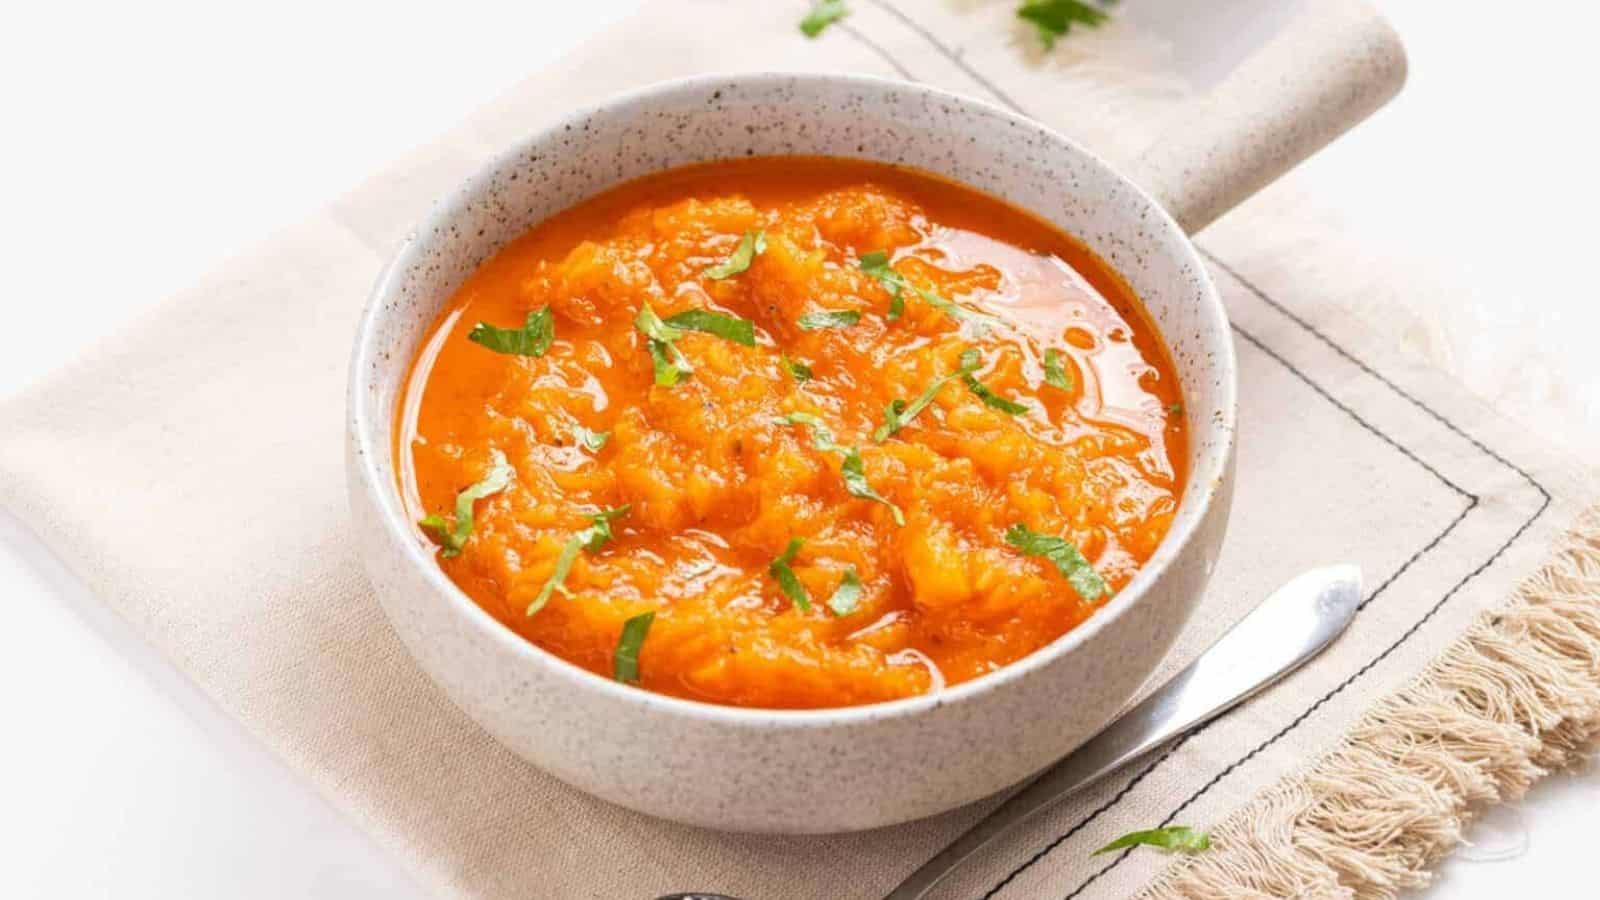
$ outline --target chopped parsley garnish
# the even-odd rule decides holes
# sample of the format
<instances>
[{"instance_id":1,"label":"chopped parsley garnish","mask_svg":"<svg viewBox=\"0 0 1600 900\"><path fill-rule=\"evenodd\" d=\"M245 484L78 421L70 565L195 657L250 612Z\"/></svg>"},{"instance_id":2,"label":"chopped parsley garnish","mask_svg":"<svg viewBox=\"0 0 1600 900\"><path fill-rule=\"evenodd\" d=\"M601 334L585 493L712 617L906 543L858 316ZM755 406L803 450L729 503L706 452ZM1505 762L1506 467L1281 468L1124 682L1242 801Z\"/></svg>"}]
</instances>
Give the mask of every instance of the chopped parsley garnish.
<instances>
[{"instance_id":1,"label":"chopped parsley garnish","mask_svg":"<svg viewBox=\"0 0 1600 900\"><path fill-rule=\"evenodd\" d=\"M793 412L777 418L778 424L794 426L795 425L806 426L811 430L813 445L818 451L829 452L847 453L850 449L837 443L831 430L815 415L803 412Z\"/></svg>"},{"instance_id":2,"label":"chopped parsley garnish","mask_svg":"<svg viewBox=\"0 0 1600 900\"><path fill-rule=\"evenodd\" d=\"M812 607L808 593L790 566L806 539L796 537L790 539L783 553L770 563L768 569L784 595L789 598L796 609L809 613ZM828 608L837 616L846 616L855 610L862 592L862 586L854 566L848 568L842 577L839 585L827 601Z\"/></svg>"},{"instance_id":3,"label":"chopped parsley garnish","mask_svg":"<svg viewBox=\"0 0 1600 900\"><path fill-rule=\"evenodd\" d=\"M763 230L751 230L744 233L735 249L723 262L707 268L704 272L705 277L715 280L727 279L748 270L755 257L763 253L766 247L766 238Z\"/></svg>"},{"instance_id":4,"label":"chopped parsley garnish","mask_svg":"<svg viewBox=\"0 0 1600 900\"><path fill-rule=\"evenodd\" d=\"M777 419L779 424L805 426L810 428L814 448L822 452L834 452L842 455L841 474L847 492L856 497L881 503L888 506L897 525L904 526L905 522L902 510L895 504L875 491L865 477L863 459L857 449L838 444L831 431L814 415L802 412L794 412Z\"/></svg>"},{"instance_id":5,"label":"chopped parsley garnish","mask_svg":"<svg viewBox=\"0 0 1600 900\"><path fill-rule=\"evenodd\" d=\"M802 611L810 611L811 607L809 596L790 565L804 543L804 538L791 538L781 555L769 563L768 572L777 582L781 591L790 599L794 607Z\"/></svg>"},{"instance_id":6,"label":"chopped parsley garnish","mask_svg":"<svg viewBox=\"0 0 1600 900\"><path fill-rule=\"evenodd\" d=\"M888 403L885 408L885 421L873 432L873 441L880 443L904 427L922 409L926 407L927 402L923 402L920 406L909 406L903 400L896 398ZM925 400L929 402L943 384L949 381L952 376L946 375L936 380L914 403Z\"/></svg>"},{"instance_id":7,"label":"chopped parsley garnish","mask_svg":"<svg viewBox=\"0 0 1600 900\"><path fill-rule=\"evenodd\" d=\"M704 310L688 310L668 317L664 320L667 325L681 330L707 333L746 346L755 346L754 326L751 321L720 313Z\"/></svg>"},{"instance_id":8,"label":"chopped parsley garnish","mask_svg":"<svg viewBox=\"0 0 1600 900\"><path fill-rule=\"evenodd\" d=\"M647 303L642 303L635 320L636 328L647 337L647 348L652 358L655 385L672 387L693 373L693 368L675 344L688 331L708 333L747 346L755 346L754 327L752 322L732 316L705 310L688 310L662 320Z\"/></svg>"},{"instance_id":9,"label":"chopped parsley garnish","mask_svg":"<svg viewBox=\"0 0 1600 900\"><path fill-rule=\"evenodd\" d=\"M881 503L889 507L895 523L904 527L905 521L902 510L895 504L874 490L866 478L864 471L864 462L859 452L852 447L846 454L841 466L841 473L848 493L859 498L866 499Z\"/></svg>"},{"instance_id":10,"label":"chopped parsley garnish","mask_svg":"<svg viewBox=\"0 0 1600 900\"><path fill-rule=\"evenodd\" d=\"M630 511L631 503L623 506L601 511L591 517L593 523L590 527L579 532L577 536L581 541L583 548L592 552L596 551L614 536L609 521L626 515Z\"/></svg>"},{"instance_id":11,"label":"chopped parsley garnish","mask_svg":"<svg viewBox=\"0 0 1600 900\"><path fill-rule=\"evenodd\" d=\"M805 364L791 359L785 355L780 355L780 365L797 383L802 384L812 379L814 374L811 368Z\"/></svg>"},{"instance_id":12,"label":"chopped parsley garnish","mask_svg":"<svg viewBox=\"0 0 1600 900\"><path fill-rule=\"evenodd\" d=\"M683 330L663 322L647 303L643 303L635 320L636 328L646 336L648 349L653 362L655 384L666 387L674 386L682 379L692 374L693 370L684 356L676 347L675 342L685 334Z\"/></svg>"},{"instance_id":13,"label":"chopped parsley garnish","mask_svg":"<svg viewBox=\"0 0 1600 900\"><path fill-rule=\"evenodd\" d=\"M809 38L816 38L830 25L850 14L849 10L844 0L816 0L811 9L800 23L800 31Z\"/></svg>"},{"instance_id":14,"label":"chopped parsley garnish","mask_svg":"<svg viewBox=\"0 0 1600 900\"><path fill-rule=\"evenodd\" d=\"M800 329L804 331L844 328L854 325L861 319L861 313L857 310L832 310L801 315L797 323Z\"/></svg>"},{"instance_id":15,"label":"chopped parsley garnish","mask_svg":"<svg viewBox=\"0 0 1600 900\"><path fill-rule=\"evenodd\" d=\"M641 648L655 617L655 612L651 611L632 617L625 621L613 657L614 680L624 683L635 683L639 680L638 659Z\"/></svg>"},{"instance_id":16,"label":"chopped parsley garnish","mask_svg":"<svg viewBox=\"0 0 1600 900\"><path fill-rule=\"evenodd\" d=\"M829 609L837 616L844 617L855 611L860 599L862 591L862 585L854 567L850 567L845 572L838 587L827 602Z\"/></svg>"},{"instance_id":17,"label":"chopped parsley garnish","mask_svg":"<svg viewBox=\"0 0 1600 900\"><path fill-rule=\"evenodd\" d=\"M648 347L652 360L655 384L666 387L675 386L681 379L691 375L693 370L681 353L673 344L656 340L650 340Z\"/></svg>"},{"instance_id":18,"label":"chopped parsley garnish","mask_svg":"<svg viewBox=\"0 0 1600 900\"><path fill-rule=\"evenodd\" d=\"M904 298L903 294L904 280L890 268L887 252L877 251L860 256L859 264L862 271L877 280L880 284L891 296L891 302L886 319L892 321L898 319L904 312Z\"/></svg>"},{"instance_id":19,"label":"chopped parsley garnish","mask_svg":"<svg viewBox=\"0 0 1600 900\"><path fill-rule=\"evenodd\" d=\"M967 377L982 361L976 357L976 351L970 350L963 353L960 361L961 365L956 371L937 378L917 397L909 404L897 399L886 406L884 423L875 430L873 437L875 441L882 442L908 424L933 401L939 390L951 380Z\"/></svg>"},{"instance_id":20,"label":"chopped parsley garnish","mask_svg":"<svg viewBox=\"0 0 1600 900\"><path fill-rule=\"evenodd\" d=\"M886 252L878 251L861 256L859 262L862 271L877 280L891 296L891 304L886 318L892 321L899 318L904 310L904 289L909 288L926 302L953 318L964 319L984 327L998 321L994 316L966 308L936 293L913 284L890 266Z\"/></svg>"},{"instance_id":21,"label":"chopped parsley garnish","mask_svg":"<svg viewBox=\"0 0 1600 900\"><path fill-rule=\"evenodd\" d=\"M579 424L575 424L572 429L575 440L583 447L595 453L602 449L608 441L610 436L609 432L600 432L592 431Z\"/></svg>"},{"instance_id":22,"label":"chopped parsley garnish","mask_svg":"<svg viewBox=\"0 0 1600 900\"><path fill-rule=\"evenodd\" d=\"M1071 390L1074 385L1074 379L1065 366L1062 353L1054 348L1046 350L1043 359L1046 383L1062 390Z\"/></svg>"},{"instance_id":23,"label":"chopped parsley garnish","mask_svg":"<svg viewBox=\"0 0 1600 900\"><path fill-rule=\"evenodd\" d=\"M1000 396L977 380L973 373L981 364L981 354L975 347L962 352L960 359L961 375L968 388L988 406L1011 415L1025 414L1029 409L1026 405Z\"/></svg>"},{"instance_id":24,"label":"chopped parsley garnish","mask_svg":"<svg viewBox=\"0 0 1600 900\"><path fill-rule=\"evenodd\" d=\"M563 585L580 550L596 551L612 538L611 520L625 515L630 509L629 504L619 507L602 511L591 516L591 525L571 536L564 546L550 577L527 608L526 615L531 616L540 611L557 591L568 594Z\"/></svg>"},{"instance_id":25,"label":"chopped parsley garnish","mask_svg":"<svg viewBox=\"0 0 1600 900\"><path fill-rule=\"evenodd\" d=\"M1006 542L1019 550L1024 556L1041 557L1049 560L1083 599L1092 603L1106 594L1107 586L1102 578L1074 544L1060 537L1035 532L1020 522L1008 528L1005 537Z\"/></svg>"},{"instance_id":26,"label":"chopped parsley garnish","mask_svg":"<svg viewBox=\"0 0 1600 900\"><path fill-rule=\"evenodd\" d=\"M474 527L473 508L475 502L504 490L515 476L515 471L500 450L490 450L491 464L488 473L480 480L459 493L456 498L454 527L450 526L442 515L430 514L418 524L431 535L441 547L440 555L446 558L454 557L460 554Z\"/></svg>"},{"instance_id":27,"label":"chopped parsley garnish","mask_svg":"<svg viewBox=\"0 0 1600 900\"><path fill-rule=\"evenodd\" d=\"M1081 0L1027 0L1017 10L1017 16L1033 25L1045 49L1053 49L1057 39L1066 35L1074 24L1097 28L1108 19L1108 13L1092 3Z\"/></svg>"},{"instance_id":28,"label":"chopped parsley garnish","mask_svg":"<svg viewBox=\"0 0 1600 900\"><path fill-rule=\"evenodd\" d=\"M1176 402L1169 404L1166 408L1167 412L1173 415L1182 415L1184 412L1183 404Z\"/></svg>"},{"instance_id":29,"label":"chopped parsley garnish","mask_svg":"<svg viewBox=\"0 0 1600 900\"><path fill-rule=\"evenodd\" d=\"M1209 834L1186 826L1170 826L1156 829L1127 833L1091 854L1096 855L1141 845L1151 846L1171 852L1195 853L1209 849L1211 843Z\"/></svg>"},{"instance_id":30,"label":"chopped parsley garnish","mask_svg":"<svg viewBox=\"0 0 1600 900\"><path fill-rule=\"evenodd\" d=\"M479 321L468 334L469 340L498 353L536 357L541 357L547 352L554 339L553 314L547 305L528 313L523 326L518 329L504 329Z\"/></svg>"}]
</instances>

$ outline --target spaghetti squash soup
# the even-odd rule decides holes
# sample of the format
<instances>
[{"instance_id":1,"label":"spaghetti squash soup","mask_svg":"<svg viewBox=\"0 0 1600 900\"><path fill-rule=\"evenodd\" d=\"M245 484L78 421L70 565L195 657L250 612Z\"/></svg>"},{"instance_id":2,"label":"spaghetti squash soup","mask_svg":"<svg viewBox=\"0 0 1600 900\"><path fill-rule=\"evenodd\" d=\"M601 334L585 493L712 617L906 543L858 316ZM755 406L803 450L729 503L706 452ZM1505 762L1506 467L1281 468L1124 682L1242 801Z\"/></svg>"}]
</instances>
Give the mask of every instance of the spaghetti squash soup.
<instances>
[{"instance_id":1,"label":"spaghetti squash soup","mask_svg":"<svg viewBox=\"0 0 1600 900\"><path fill-rule=\"evenodd\" d=\"M1001 201L919 171L835 158L775 157L698 164L624 184L546 220L479 267L446 304L414 362L396 439L403 494L446 574L477 604L529 641L592 672L673 696L765 709L840 707L912 696L982 675L1039 649L1076 627L1123 588L1166 535L1184 488L1186 439L1178 380L1168 351L1128 285L1080 241Z\"/></svg>"}]
</instances>

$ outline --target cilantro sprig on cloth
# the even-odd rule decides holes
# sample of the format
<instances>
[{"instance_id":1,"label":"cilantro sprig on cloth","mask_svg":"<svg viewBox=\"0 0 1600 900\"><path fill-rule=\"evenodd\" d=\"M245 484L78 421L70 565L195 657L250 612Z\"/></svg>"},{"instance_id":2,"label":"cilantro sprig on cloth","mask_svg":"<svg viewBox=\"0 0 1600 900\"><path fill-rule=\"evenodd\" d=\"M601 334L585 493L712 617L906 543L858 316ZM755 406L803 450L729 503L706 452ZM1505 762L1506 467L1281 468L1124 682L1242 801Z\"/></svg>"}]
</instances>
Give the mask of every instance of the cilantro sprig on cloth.
<instances>
[{"instance_id":1,"label":"cilantro sprig on cloth","mask_svg":"<svg viewBox=\"0 0 1600 900\"><path fill-rule=\"evenodd\" d=\"M1186 826L1169 826L1155 829L1131 832L1116 839L1095 851L1091 856L1142 845L1153 847L1171 852L1195 853L1209 849L1211 843L1209 834Z\"/></svg>"}]
</instances>

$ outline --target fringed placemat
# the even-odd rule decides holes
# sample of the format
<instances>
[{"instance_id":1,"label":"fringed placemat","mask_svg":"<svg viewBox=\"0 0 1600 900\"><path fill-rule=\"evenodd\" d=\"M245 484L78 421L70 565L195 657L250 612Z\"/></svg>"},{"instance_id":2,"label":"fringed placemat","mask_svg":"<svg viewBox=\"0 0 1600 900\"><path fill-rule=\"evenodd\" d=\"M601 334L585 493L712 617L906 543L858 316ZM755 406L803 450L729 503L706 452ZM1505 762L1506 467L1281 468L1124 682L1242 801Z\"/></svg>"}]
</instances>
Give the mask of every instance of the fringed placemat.
<instances>
[{"instance_id":1,"label":"fringed placemat","mask_svg":"<svg viewBox=\"0 0 1600 900\"><path fill-rule=\"evenodd\" d=\"M794 29L804 4L662 0L308 221L273 238L44 383L0 405L0 501L211 696L443 896L645 898L676 890L714 890L754 899L878 897L972 822L982 808L865 834L812 838L729 836L652 821L588 798L514 758L456 710L413 664L383 619L352 551L340 458L344 366L358 311L384 256L431 202L506 142L575 104L660 78L712 70L806 68L918 79L988 99L1045 120L1117 162L1129 160L1206 89L1174 74L1174 49L1126 22L1074 34L1049 57L1030 47L1003 4L861 0L845 24L810 42ZM1365 567L1370 591L1348 634L1314 663L1231 714L1042 816L958 873L940 896L968 898L1383 896L1422 882L1476 807L1517 795L1543 773L1577 759L1600 726L1600 525L1585 471L1472 399L1459 385L1393 351L1389 338L1340 312L1382 279L1386 290L1430 290L1405 271L1377 271L1352 237L1304 215L1291 187L1272 188L1201 237L1235 324L1241 369L1239 484L1227 544L1201 610L1166 666L1188 661L1277 585L1308 566L1349 559ZM1364 62L1334 43L1374 26L1363 4L1310 0L1270 51L1299 62L1279 122L1314 145L1363 98L1317 94L1316 77ZM1176 861L1149 851L1090 857L1112 836L1165 823L1210 827L1217 838L1209 853Z\"/></svg>"}]
</instances>

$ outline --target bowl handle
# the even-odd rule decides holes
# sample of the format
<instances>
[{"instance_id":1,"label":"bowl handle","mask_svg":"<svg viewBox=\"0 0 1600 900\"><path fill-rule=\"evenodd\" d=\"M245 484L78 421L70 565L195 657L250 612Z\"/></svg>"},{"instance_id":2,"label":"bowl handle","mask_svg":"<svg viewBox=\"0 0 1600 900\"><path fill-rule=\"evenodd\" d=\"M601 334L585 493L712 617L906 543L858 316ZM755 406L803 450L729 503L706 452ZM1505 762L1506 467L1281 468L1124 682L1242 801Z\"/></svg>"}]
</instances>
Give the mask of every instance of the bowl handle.
<instances>
[{"instance_id":1,"label":"bowl handle","mask_svg":"<svg viewBox=\"0 0 1600 900\"><path fill-rule=\"evenodd\" d=\"M1375 111L1396 94L1406 79L1406 55L1398 36L1386 21L1365 2L1311 2L1269 42L1163 128L1159 138L1128 167L1128 174L1163 205L1187 233L1194 234Z\"/></svg>"}]
</instances>

